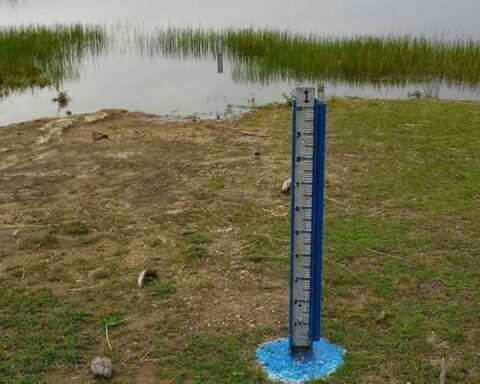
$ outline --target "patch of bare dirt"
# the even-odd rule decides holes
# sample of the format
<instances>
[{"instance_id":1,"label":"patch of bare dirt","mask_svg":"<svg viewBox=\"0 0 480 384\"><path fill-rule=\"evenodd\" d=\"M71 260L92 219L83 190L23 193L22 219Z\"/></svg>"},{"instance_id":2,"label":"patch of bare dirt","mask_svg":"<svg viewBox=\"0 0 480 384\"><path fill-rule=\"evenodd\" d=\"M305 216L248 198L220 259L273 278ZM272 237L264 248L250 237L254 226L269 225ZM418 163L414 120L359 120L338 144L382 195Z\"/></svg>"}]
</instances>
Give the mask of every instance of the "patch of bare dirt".
<instances>
[{"instance_id":1,"label":"patch of bare dirt","mask_svg":"<svg viewBox=\"0 0 480 384\"><path fill-rule=\"evenodd\" d=\"M13 291L31 292L46 289L65 303L75 302L93 316L99 316L112 307L133 318L110 333L120 377L129 377L136 383L160 382L155 377L155 358L141 360L158 338L156 333L161 322L176 323L179 332L190 334L213 331L234 332L265 326L283 329L287 313L287 295L285 281L242 260L241 248L253 231L241 218L243 203L262 205L261 216L286 219L288 200L279 190L288 162L286 144L284 155L278 156L266 142L266 127L253 124L239 127L237 122L176 122L153 119L143 114L109 110L88 115L18 124L0 130L0 277ZM134 285L139 272L147 267L159 271L159 280L175 287L174 293L169 295L152 287L142 290ZM208 233L213 240L204 246L207 259L190 260L185 257L188 233ZM82 366L75 371L51 371L47 378L67 383L88 382L89 374ZM104 333L98 328L93 328L97 343L94 353L109 352ZM272 141L288 139L288 125L284 132L270 137ZM97 140L91 131L100 133L103 138ZM235 211L239 220L229 216Z\"/></svg>"}]
</instances>

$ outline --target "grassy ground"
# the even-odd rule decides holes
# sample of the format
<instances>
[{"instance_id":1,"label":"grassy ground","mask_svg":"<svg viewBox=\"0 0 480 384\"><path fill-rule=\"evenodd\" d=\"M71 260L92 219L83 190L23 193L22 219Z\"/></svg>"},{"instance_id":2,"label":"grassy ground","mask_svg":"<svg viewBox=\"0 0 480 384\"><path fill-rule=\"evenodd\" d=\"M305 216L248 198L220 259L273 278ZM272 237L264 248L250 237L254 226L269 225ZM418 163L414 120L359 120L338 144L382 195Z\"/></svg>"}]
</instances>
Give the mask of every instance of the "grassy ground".
<instances>
[{"instance_id":1,"label":"grassy ground","mask_svg":"<svg viewBox=\"0 0 480 384\"><path fill-rule=\"evenodd\" d=\"M89 360L103 353L113 359L116 383L267 383L255 361L255 348L262 342L287 335L288 199L279 189L289 170L289 108L274 106L255 111L235 123L166 123L147 116L115 111L97 121L76 117L54 122L40 121L0 129L0 383L91 383ZM438 383L442 357L449 361L447 383L480 383L479 282L480 160L477 153L480 140L480 109L478 103L455 103L432 101L333 100L329 103L323 333L325 338L347 349L346 365L327 383ZM136 287L136 277L145 267L158 270L159 280L143 290ZM109 134L111 141L92 141L91 130ZM108 346L104 328L107 324L112 351Z\"/></svg>"}]
</instances>

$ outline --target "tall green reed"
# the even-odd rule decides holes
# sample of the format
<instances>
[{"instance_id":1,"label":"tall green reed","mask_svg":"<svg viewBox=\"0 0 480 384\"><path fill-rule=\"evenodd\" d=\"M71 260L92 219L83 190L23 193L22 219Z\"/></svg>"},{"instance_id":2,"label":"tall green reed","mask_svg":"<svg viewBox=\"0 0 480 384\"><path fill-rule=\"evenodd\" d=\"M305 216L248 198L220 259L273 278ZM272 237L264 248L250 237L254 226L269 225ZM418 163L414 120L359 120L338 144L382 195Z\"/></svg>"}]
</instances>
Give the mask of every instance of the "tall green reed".
<instances>
[{"instance_id":1,"label":"tall green reed","mask_svg":"<svg viewBox=\"0 0 480 384\"><path fill-rule=\"evenodd\" d=\"M238 81L257 82L266 82L279 79L290 80L339 81L352 83L395 84L399 85L411 82L439 80L450 84L477 87L480 82L480 42L472 40L445 41L412 36L395 36L375 37L369 36L335 37L315 35L303 35L290 32L267 29L239 29L233 28L216 31L212 29L190 28L167 28L149 35L140 37L137 41L142 51L154 55L161 53L172 57L206 57L215 55L215 43L218 36L222 36L225 43L226 57L232 62L234 79Z\"/></svg>"},{"instance_id":2,"label":"tall green reed","mask_svg":"<svg viewBox=\"0 0 480 384\"><path fill-rule=\"evenodd\" d=\"M78 77L78 69L81 62L88 57L95 57L104 51L107 42L107 38L103 28L96 26L85 26L78 24L68 26L58 25L49 27L36 25L5 27L0 28L0 95L34 86L44 86L48 85L59 86L63 81Z\"/></svg>"}]
</instances>

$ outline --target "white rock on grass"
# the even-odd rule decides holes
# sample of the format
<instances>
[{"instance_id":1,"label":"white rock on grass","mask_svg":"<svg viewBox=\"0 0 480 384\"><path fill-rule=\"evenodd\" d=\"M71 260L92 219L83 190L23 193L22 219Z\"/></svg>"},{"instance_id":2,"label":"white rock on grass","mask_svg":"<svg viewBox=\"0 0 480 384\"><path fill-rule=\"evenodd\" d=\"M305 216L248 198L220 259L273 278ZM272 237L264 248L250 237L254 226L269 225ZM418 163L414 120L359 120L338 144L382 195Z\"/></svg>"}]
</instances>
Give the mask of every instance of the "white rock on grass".
<instances>
[{"instance_id":1,"label":"white rock on grass","mask_svg":"<svg viewBox=\"0 0 480 384\"><path fill-rule=\"evenodd\" d=\"M146 285L150 283L157 278L157 272L152 270L145 270L140 273L140 274L137 280L138 286L141 288L145 287Z\"/></svg>"},{"instance_id":2,"label":"white rock on grass","mask_svg":"<svg viewBox=\"0 0 480 384\"><path fill-rule=\"evenodd\" d=\"M284 182L281 189L283 193L290 193L291 187L291 178L289 178L284 181Z\"/></svg>"},{"instance_id":3,"label":"white rock on grass","mask_svg":"<svg viewBox=\"0 0 480 384\"><path fill-rule=\"evenodd\" d=\"M109 379L112 377L113 373L113 368L112 363L110 359L105 357L96 357L92 360L91 365L91 371L94 376L98 378L102 378Z\"/></svg>"}]
</instances>

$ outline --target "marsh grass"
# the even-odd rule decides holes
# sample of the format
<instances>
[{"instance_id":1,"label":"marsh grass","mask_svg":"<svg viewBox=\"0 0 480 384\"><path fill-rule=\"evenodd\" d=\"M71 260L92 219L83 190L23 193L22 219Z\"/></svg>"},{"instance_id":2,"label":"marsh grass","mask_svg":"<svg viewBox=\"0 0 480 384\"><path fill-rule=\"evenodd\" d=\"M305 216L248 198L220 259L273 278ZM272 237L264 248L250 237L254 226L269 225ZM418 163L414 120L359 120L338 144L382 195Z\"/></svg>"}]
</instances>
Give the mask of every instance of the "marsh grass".
<instances>
[{"instance_id":1,"label":"marsh grass","mask_svg":"<svg viewBox=\"0 0 480 384\"><path fill-rule=\"evenodd\" d=\"M371 36L333 37L313 34L303 35L291 32L266 29L237 29L233 28L216 31L212 29L199 29L170 28L157 31L149 36L139 34L137 41L142 51L154 55L160 53L178 58L193 57L215 57L217 38L222 35L226 56L233 64L233 77L238 82L267 82L273 80L302 80L362 83L401 85L411 82L438 80L448 84L476 87L480 80L480 42L471 40L444 41L440 39L428 39L424 37L398 36L375 37Z\"/></svg>"},{"instance_id":2,"label":"marsh grass","mask_svg":"<svg viewBox=\"0 0 480 384\"><path fill-rule=\"evenodd\" d=\"M478 87L480 80L480 42L472 40L449 41L411 36L392 36L378 37L368 36L336 37L312 34L306 35L285 31L266 29L245 29L231 28L220 30L196 28L171 28L150 30L122 25L109 29L99 26L72 25L39 26L35 25L0 28L0 96L30 87L52 85L58 88L65 80L78 79L80 66L86 59L105 53L122 52L131 49L132 53L155 57L164 56L181 60L191 58L198 60L215 58L219 36L223 41L224 57L231 63L233 80L240 83L265 83L276 81L346 82L353 85L377 85L404 86L410 83L435 83L474 89Z\"/></svg>"},{"instance_id":3,"label":"marsh grass","mask_svg":"<svg viewBox=\"0 0 480 384\"><path fill-rule=\"evenodd\" d=\"M98 56L104 49L107 41L105 32L101 27L93 26L83 26L78 24L68 26L56 25L51 27L34 25L13 27L0 27L0 96L16 91L35 86L43 87L48 85L59 86L63 81L78 78L78 69L81 62L89 56Z\"/></svg>"}]
</instances>

